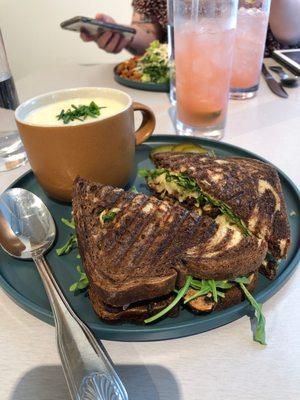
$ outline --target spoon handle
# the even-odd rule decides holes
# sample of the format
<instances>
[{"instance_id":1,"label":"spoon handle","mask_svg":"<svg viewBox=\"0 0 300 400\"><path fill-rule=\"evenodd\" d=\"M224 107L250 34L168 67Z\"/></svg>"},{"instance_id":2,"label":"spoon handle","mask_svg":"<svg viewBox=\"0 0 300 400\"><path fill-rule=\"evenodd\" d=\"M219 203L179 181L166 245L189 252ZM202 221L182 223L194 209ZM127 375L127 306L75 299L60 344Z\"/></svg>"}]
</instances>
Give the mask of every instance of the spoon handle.
<instances>
[{"instance_id":1,"label":"spoon handle","mask_svg":"<svg viewBox=\"0 0 300 400\"><path fill-rule=\"evenodd\" d=\"M114 369L112 362L102 345L97 342L94 336L88 328L78 317L69 305L57 283L44 257L39 255L34 260L42 280L50 302L54 317L56 328L56 334L58 349L60 354L65 377L73 400L129 400L126 391L119 377Z\"/></svg>"}]
</instances>

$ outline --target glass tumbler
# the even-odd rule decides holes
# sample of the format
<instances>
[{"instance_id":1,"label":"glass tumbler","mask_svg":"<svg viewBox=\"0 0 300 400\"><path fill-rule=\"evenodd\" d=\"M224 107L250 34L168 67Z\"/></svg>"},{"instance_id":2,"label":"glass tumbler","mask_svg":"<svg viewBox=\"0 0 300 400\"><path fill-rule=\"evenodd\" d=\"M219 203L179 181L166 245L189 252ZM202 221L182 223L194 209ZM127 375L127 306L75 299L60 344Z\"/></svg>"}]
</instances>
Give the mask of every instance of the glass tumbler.
<instances>
[{"instance_id":1,"label":"glass tumbler","mask_svg":"<svg viewBox=\"0 0 300 400\"><path fill-rule=\"evenodd\" d=\"M19 104L18 98L13 78L10 71L2 36L0 30L0 111L1 115L0 128L0 171L7 171L18 167L22 165L27 161L27 157L25 151L15 124L14 114L13 110L15 110Z\"/></svg>"},{"instance_id":2,"label":"glass tumbler","mask_svg":"<svg viewBox=\"0 0 300 400\"><path fill-rule=\"evenodd\" d=\"M230 98L235 99L246 99L253 98L256 94L258 90L266 38L271 0L239 0L236 34L232 72Z\"/></svg>"},{"instance_id":3,"label":"glass tumbler","mask_svg":"<svg viewBox=\"0 0 300 400\"><path fill-rule=\"evenodd\" d=\"M227 111L235 32L238 0L174 0L175 61L176 75L176 95L177 99L176 110L176 129L178 134L203 136L215 139L223 138Z\"/></svg>"},{"instance_id":4,"label":"glass tumbler","mask_svg":"<svg viewBox=\"0 0 300 400\"><path fill-rule=\"evenodd\" d=\"M175 74L174 43L174 13L173 0L167 0L167 4L168 22L167 26L168 40L168 52L170 75L170 88L169 97L170 101L173 106L176 105L176 93Z\"/></svg>"}]
</instances>

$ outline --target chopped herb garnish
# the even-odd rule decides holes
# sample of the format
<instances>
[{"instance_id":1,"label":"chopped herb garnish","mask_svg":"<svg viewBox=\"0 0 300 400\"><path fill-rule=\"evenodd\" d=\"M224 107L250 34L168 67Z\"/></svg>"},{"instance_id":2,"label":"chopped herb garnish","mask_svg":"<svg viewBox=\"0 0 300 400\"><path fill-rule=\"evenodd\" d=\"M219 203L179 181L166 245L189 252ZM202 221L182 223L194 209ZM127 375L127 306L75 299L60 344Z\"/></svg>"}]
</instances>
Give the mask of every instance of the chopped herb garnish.
<instances>
[{"instance_id":1,"label":"chopped herb garnish","mask_svg":"<svg viewBox=\"0 0 300 400\"><path fill-rule=\"evenodd\" d=\"M110 210L103 210L101 213L99 217L101 224L103 224L111 221L115 218L116 214L121 210L118 208L114 208Z\"/></svg>"},{"instance_id":2,"label":"chopped herb garnish","mask_svg":"<svg viewBox=\"0 0 300 400\"><path fill-rule=\"evenodd\" d=\"M69 291L73 292L73 291L86 289L88 287L89 283L89 281L84 270L83 272L81 268L78 264L77 268L76 268L79 274L79 278L77 282L74 283L70 286Z\"/></svg>"},{"instance_id":3,"label":"chopped herb garnish","mask_svg":"<svg viewBox=\"0 0 300 400\"><path fill-rule=\"evenodd\" d=\"M62 120L64 124L68 124L70 122L75 120L84 121L89 117L93 118L97 118L100 114L100 110L107 107L100 107L93 101L88 105L83 105L75 106L73 103L70 108L65 111L65 109L61 110L60 114L56 115L57 120Z\"/></svg>"},{"instance_id":4,"label":"chopped herb garnish","mask_svg":"<svg viewBox=\"0 0 300 400\"><path fill-rule=\"evenodd\" d=\"M112 220L113 220L116 215L116 213L112 211L109 212L105 215L102 216L102 221L104 222L108 222Z\"/></svg>"}]
</instances>

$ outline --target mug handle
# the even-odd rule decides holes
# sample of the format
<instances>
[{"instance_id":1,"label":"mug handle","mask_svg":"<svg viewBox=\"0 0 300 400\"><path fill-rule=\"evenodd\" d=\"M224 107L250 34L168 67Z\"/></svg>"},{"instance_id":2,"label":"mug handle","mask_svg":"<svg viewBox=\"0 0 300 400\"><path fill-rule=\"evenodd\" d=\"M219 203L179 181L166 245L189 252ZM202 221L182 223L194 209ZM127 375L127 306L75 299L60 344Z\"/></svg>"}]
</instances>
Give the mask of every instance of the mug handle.
<instances>
[{"instance_id":1,"label":"mug handle","mask_svg":"<svg viewBox=\"0 0 300 400\"><path fill-rule=\"evenodd\" d=\"M132 107L133 107L133 111L141 111L142 115L142 122L140 126L135 132L135 144L138 145L142 143L151 136L155 128L156 121L155 118L154 114L151 109L147 106L141 103L137 102L133 102Z\"/></svg>"}]
</instances>

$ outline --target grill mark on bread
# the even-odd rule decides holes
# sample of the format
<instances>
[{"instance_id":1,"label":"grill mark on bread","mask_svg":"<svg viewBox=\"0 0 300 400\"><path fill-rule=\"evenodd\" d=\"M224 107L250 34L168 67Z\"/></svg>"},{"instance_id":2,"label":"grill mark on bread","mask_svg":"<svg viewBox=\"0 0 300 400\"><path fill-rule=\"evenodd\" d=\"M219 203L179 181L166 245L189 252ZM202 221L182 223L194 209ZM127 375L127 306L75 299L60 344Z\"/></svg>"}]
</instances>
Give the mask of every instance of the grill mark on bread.
<instances>
[{"instance_id":1,"label":"grill mark on bread","mask_svg":"<svg viewBox=\"0 0 300 400\"><path fill-rule=\"evenodd\" d=\"M138 213L139 209L144 206L147 202L147 198L143 195L138 195L125 205L126 207L121 208L121 212L117 214L115 219L112 221L114 225L114 230L110 229L109 230L110 226L106 225L107 229L106 231L102 230L102 235L103 237L99 249L101 253L101 245L105 247L105 251L111 251L111 260L113 261L123 255L127 251L131 244L135 239L136 235L139 233L143 226L143 225L147 223L147 218L137 221L135 217L135 213ZM125 232L127 233L126 242L122 241L121 239ZM122 249L118 248L116 252L115 250L118 245L122 244ZM124 200L127 201L126 191L124 193Z\"/></svg>"},{"instance_id":2,"label":"grill mark on bread","mask_svg":"<svg viewBox=\"0 0 300 400\"><path fill-rule=\"evenodd\" d=\"M149 212L145 218L146 222L140 230L139 230L126 250L122 255L123 261L126 265L131 265L134 270L134 274L138 277L143 269L147 264L145 258L145 254L150 253L151 256L156 253L157 249L155 247L154 235L157 235L157 229L159 229L159 224L165 222L167 218L170 214L165 212L163 209L165 208L165 204L161 205L157 204L154 207L153 203L153 209ZM133 218L137 217L137 226L139 221L139 214L136 214ZM163 215L166 219L158 218L158 212L160 212L161 218ZM127 278L132 271L127 271ZM143 215L142 209L138 210Z\"/></svg>"}]
</instances>

